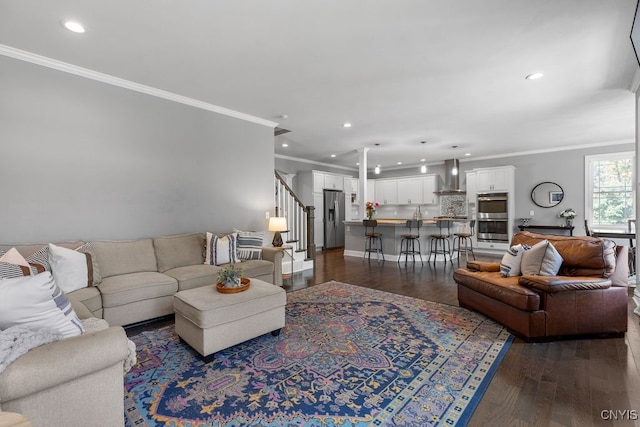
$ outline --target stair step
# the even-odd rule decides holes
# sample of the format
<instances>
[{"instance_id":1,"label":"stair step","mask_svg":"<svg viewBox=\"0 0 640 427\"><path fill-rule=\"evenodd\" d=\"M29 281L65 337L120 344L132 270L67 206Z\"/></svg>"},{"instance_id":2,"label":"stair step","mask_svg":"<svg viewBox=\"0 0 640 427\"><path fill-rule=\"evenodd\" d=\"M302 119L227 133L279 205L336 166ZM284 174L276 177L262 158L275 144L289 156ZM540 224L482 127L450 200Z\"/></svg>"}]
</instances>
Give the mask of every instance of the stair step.
<instances>
[{"instance_id":1,"label":"stair step","mask_svg":"<svg viewBox=\"0 0 640 427\"><path fill-rule=\"evenodd\" d=\"M295 252L298 253L302 252L306 252L306 249L296 249Z\"/></svg>"},{"instance_id":2,"label":"stair step","mask_svg":"<svg viewBox=\"0 0 640 427\"><path fill-rule=\"evenodd\" d=\"M297 240L286 240L286 243L296 243L300 241L296 239Z\"/></svg>"}]
</instances>

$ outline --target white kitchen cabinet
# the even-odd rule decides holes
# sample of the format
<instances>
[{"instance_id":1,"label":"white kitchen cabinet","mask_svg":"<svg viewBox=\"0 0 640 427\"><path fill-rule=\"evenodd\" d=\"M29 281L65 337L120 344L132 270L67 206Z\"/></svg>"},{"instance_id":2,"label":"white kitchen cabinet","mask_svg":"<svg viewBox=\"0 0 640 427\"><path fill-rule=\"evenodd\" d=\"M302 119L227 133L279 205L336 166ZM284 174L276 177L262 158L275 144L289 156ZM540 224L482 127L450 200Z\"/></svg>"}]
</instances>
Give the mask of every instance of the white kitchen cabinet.
<instances>
[{"instance_id":1,"label":"white kitchen cabinet","mask_svg":"<svg viewBox=\"0 0 640 427\"><path fill-rule=\"evenodd\" d=\"M344 191L344 176L340 175L328 174L324 174L324 189L337 190Z\"/></svg>"},{"instance_id":2,"label":"white kitchen cabinet","mask_svg":"<svg viewBox=\"0 0 640 427\"><path fill-rule=\"evenodd\" d=\"M371 179L367 179L366 192L366 197L362 196L362 203L366 203L366 201L375 201L376 194L375 192L376 184L376 180Z\"/></svg>"},{"instance_id":3,"label":"white kitchen cabinet","mask_svg":"<svg viewBox=\"0 0 640 427\"><path fill-rule=\"evenodd\" d=\"M376 180L375 189L375 200L382 205L386 205L388 204L393 205L398 204L397 183L397 179L380 179Z\"/></svg>"},{"instance_id":4,"label":"white kitchen cabinet","mask_svg":"<svg viewBox=\"0 0 640 427\"><path fill-rule=\"evenodd\" d=\"M423 203L423 181L422 177L411 177L409 178L401 178L397 179L397 205L417 205Z\"/></svg>"},{"instance_id":5,"label":"white kitchen cabinet","mask_svg":"<svg viewBox=\"0 0 640 427\"><path fill-rule=\"evenodd\" d=\"M476 171L476 176L477 192L505 192L510 190L513 182L513 167L507 166L508 167L490 168L480 169Z\"/></svg>"},{"instance_id":6,"label":"white kitchen cabinet","mask_svg":"<svg viewBox=\"0 0 640 427\"><path fill-rule=\"evenodd\" d=\"M345 177L344 180L345 195L346 199L346 204L352 203L353 204L359 204L359 178Z\"/></svg>"},{"instance_id":7,"label":"white kitchen cabinet","mask_svg":"<svg viewBox=\"0 0 640 427\"><path fill-rule=\"evenodd\" d=\"M313 192L316 193L321 193L325 187L325 174L321 172L314 171L312 172L313 184Z\"/></svg>"},{"instance_id":8,"label":"white kitchen cabinet","mask_svg":"<svg viewBox=\"0 0 640 427\"><path fill-rule=\"evenodd\" d=\"M438 190L438 175L428 175L422 177L422 203L427 205L431 204L432 205L438 204L438 195L434 193Z\"/></svg>"}]
</instances>

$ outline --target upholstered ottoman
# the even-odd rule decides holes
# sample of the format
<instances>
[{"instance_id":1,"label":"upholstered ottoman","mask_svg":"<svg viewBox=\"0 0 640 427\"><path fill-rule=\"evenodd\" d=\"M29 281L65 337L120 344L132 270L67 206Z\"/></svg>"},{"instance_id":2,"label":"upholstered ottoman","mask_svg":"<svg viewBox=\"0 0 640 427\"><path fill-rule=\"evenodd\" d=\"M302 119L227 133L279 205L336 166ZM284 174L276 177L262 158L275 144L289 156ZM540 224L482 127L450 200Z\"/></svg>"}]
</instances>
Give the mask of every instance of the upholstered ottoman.
<instances>
[{"instance_id":1,"label":"upholstered ottoman","mask_svg":"<svg viewBox=\"0 0 640 427\"><path fill-rule=\"evenodd\" d=\"M229 347L270 332L274 335L278 335L285 322L286 293L282 288L252 277L250 285L246 291L230 294L224 294L217 291L213 285L177 292L174 296L173 305L175 313L175 328L177 335L204 357L206 362L212 360L214 353Z\"/></svg>"}]
</instances>

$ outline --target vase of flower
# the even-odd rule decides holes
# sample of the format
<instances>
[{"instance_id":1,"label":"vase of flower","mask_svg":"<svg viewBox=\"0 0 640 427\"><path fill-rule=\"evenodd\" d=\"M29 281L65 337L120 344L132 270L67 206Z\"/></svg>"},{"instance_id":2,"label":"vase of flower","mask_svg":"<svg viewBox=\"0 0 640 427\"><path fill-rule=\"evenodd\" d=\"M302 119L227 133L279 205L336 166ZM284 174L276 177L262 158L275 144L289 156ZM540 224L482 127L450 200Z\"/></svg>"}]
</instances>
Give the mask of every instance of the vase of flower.
<instances>
[{"instance_id":1,"label":"vase of flower","mask_svg":"<svg viewBox=\"0 0 640 427\"><path fill-rule=\"evenodd\" d=\"M573 220L576 216L576 212L571 207L560 212L559 217L564 218L566 227L572 227Z\"/></svg>"},{"instance_id":2,"label":"vase of flower","mask_svg":"<svg viewBox=\"0 0 640 427\"><path fill-rule=\"evenodd\" d=\"M380 203L367 201L365 207L365 214L366 212L367 219L371 220L375 216L376 208L380 205L378 204Z\"/></svg>"}]
</instances>

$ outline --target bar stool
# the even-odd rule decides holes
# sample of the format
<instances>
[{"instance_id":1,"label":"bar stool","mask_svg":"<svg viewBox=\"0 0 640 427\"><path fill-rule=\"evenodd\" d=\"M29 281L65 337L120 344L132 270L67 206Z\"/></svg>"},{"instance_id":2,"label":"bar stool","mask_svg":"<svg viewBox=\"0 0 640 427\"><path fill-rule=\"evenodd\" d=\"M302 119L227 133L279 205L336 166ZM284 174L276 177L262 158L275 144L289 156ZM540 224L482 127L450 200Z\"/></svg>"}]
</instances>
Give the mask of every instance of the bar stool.
<instances>
[{"instance_id":1,"label":"bar stool","mask_svg":"<svg viewBox=\"0 0 640 427\"><path fill-rule=\"evenodd\" d=\"M474 234L475 224L476 220L472 220L469 222L470 232L462 232L454 233L453 246L453 251L457 252L458 260L458 264L460 261L460 254L461 252L465 253L466 261L468 261L468 255L469 251L473 256L473 260L476 260L474 252L473 253L472 237ZM456 247L456 242L457 244L457 250Z\"/></svg>"},{"instance_id":2,"label":"bar stool","mask_svg":"<svg viewBox=\"0 0 640 427\"><path fill-rule=\"evenodd\" d=\"M410 253L415 264L415 254L418 253L422 266L423 262L421 254L421 249L419 237L419 230L423 224L422 220L406 220L406 226L409 230L408 234L401 235L402 238L400 246L400 250L398 258L398 263L399 265L402 254L405 254L405 266L408 261L408 256ZM418 251L415 250L415 244L417 240L418 246ZM415 234L412 233L412 229L417 229Z\"/></svg>"},{"instance_id":3,"label":"bar stool","mask_svg":"<svg viewBox=\"0 0 640 427\"><path fill-rule=\"evenodd\" d=\"M430 251L428 261L429 262L431 255L434 254L434 266L437 259L437 254L443 254L444 260L446 265L446 256L448 253L451 264L452 262L451 249L449 240L450 234L451 220L437 220L436 224L439 230L438 234L432 234L430 241Z\"/></svg>"},{"instance_id":4,"label":"bar stool","mask_svg":"<svg viewBox=\"0 0 640 427\"><path fill-rule=\"evenodd\" d=\"M382 246L382 233L375 232L375 228L377 227L377 220L363 220L363 225L365 228L365 249L364 253L363 260L368 256L370 262L370 258L371 252L375 252L377 257L378 263L380 260L380 255L382 255L382 261L385 261Z\"/></svg>"}]
</instances>

